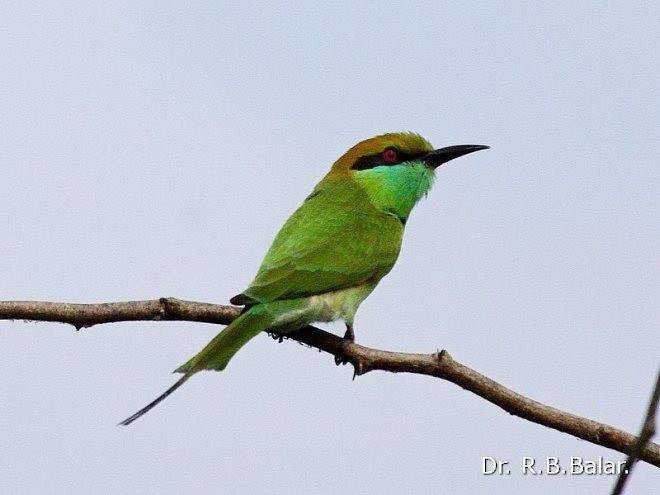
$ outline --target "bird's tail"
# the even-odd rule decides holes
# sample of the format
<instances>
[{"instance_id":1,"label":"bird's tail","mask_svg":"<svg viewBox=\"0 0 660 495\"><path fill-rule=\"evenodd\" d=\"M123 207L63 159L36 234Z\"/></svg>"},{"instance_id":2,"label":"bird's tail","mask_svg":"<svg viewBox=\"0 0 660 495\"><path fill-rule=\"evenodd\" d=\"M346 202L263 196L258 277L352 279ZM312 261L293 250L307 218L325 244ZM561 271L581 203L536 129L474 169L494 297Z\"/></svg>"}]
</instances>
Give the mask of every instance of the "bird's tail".
<instances>
[{"instance_id":1,"label":"bird's tail","mask_svg":"<svg viewBox=\"0 0 660 495\"><path fill-rule=\"evenodd\" d=\"M266 312L259 312L256 308L248 310L239 316L229 325L208 343L205 348L183 365L174 371L185 374L162 394L149 404L120 423L122 425L128 425L149 411L181 386L194 374L202 370L223 370L234 355L250 340L262 331L267 329L273 322L274 318Z\"/></svg>"},{"instance_id":2,"label":"bird's tail","mask_svg":"<svg viewBox=\"0 0 660 495\"><path fill-rule=\"evenodd\" d=\"M174 372L188 374L203 370L214 370L219 371L224 370L231 358L250 340L262 331L267 329L273 322L274 318L262 308L258 307L249 309L243 313L207 344L205 348L183 365L176 369Z\"/></svg>"}]
</instances>

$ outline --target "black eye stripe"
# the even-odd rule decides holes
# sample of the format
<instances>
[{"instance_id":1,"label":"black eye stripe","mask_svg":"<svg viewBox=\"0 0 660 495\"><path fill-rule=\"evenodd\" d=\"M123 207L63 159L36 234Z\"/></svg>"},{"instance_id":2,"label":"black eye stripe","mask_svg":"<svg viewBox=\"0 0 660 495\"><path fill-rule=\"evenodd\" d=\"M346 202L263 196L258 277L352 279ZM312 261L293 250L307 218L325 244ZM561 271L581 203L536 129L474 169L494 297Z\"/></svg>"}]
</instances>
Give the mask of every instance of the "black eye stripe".
<instances>
[{"instance_id":1,"label":"black eye stripe","mask_svg":"<svg viewBox=\"0 0 660 495\"><path fill-rule=\"evenodd\" d=\"M363 156L357 159L351 167L354 170L364 170L374 168L378 166L391 166L399 164L403 162L409 161L424 155L424 153L411 154L402 152L396 148L392 148L398 153L398 160L395 162L387 162L384 160L382 152L372 155Z\"/></svg>"}]
</instances>

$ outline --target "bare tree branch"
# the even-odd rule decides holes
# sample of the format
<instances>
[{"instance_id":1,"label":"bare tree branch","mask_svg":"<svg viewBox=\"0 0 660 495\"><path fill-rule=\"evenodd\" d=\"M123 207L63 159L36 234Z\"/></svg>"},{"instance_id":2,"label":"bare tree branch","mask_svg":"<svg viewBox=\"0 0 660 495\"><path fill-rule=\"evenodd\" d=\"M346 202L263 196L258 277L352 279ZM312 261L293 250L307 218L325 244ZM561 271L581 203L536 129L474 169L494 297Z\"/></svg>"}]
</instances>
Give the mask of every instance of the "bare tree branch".
<instances>
[{"instance_id":1,"label":"bare tree branch","mask_svg":"<svg viewBox=\"0 0 660 495\"><path fill-rule=\"evenodd\" d=\"M369 348L350 342L330 333L311 326L280 338L289 338L324 351L354 366L356 375L378 370L429 375L450 381L498 406L511 414L622 453L634 453L636 436L608 425L562 411L525 397L505 387L456 361L445 351L429 355L392 352ZM241 309L235 307L179 300L174 298L162 298L156 300L93 304L80 304L12 301L0 302L0 319L11 320L17 319L69 323L78 329L104 323L144 320L169 320L192 321L219 324L229 324L239 313ZM635 454L637 458L660 468L660 445L645 441Z\"/></svg>"},{"instance_id":2,"label":"bare tree branch","mask_svg":"<svg viewBox=\"0 0 660 495\"><path fill-rule=\"evenodd\" d=\"M645 446L656 432L655 418L660 398L660 371L659 371L651 397L646 415L640 433L629 451L629 456L613 490L612 495L621 495L625 486L627 480L633 468L635 463L640 457L640 453Z\"/></svg>"}]
</instances>

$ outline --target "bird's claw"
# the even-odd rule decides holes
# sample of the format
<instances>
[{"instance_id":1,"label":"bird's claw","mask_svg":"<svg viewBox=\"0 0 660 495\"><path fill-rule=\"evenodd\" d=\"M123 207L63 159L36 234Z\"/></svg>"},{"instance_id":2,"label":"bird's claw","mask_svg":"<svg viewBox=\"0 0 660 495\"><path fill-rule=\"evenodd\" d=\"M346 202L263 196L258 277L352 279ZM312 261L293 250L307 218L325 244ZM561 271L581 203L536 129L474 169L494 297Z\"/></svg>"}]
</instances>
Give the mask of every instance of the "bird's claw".
<instances>
[{"instance_id":1,"label":"bird's claw","mask_svg":"<svg viewBox=\"0 0 660 495\"><path fill-rule=\"evenodd\" d=\"M346 331L343 338L342 348L345 348L346 343L353 343L355 340L355 336L354 331L352 325L346 324ZM335 355L335 364L338 366L347 364L349 361L344 358L345 357Z\"/></svg>"}]
</instances>

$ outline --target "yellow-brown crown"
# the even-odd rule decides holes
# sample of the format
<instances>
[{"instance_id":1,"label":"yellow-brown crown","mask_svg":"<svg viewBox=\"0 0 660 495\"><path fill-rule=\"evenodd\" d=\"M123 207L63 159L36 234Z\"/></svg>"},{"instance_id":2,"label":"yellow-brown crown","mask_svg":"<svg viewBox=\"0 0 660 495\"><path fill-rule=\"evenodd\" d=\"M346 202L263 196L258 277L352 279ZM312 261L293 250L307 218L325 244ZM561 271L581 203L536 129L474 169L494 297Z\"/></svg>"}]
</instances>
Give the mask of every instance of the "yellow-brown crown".
<instances>
[{"instance_id":1,"label":"yellow-brown crown","mask_svg":"<svg viewBox=\"0 0 660 495\"><path fill-rule=\"evenodd\" d=\"M417 133L409 132L402 132L398 133L387 133L364 140L358 143L352 147L334 163L328 175L342 175L348 172L358 159L367 156L376 155L383 152L386 148L396 148L401 155L408 155L412 156L425 154L433 150L432 146L427 140Z\"/></svg>"}]
</instances>

